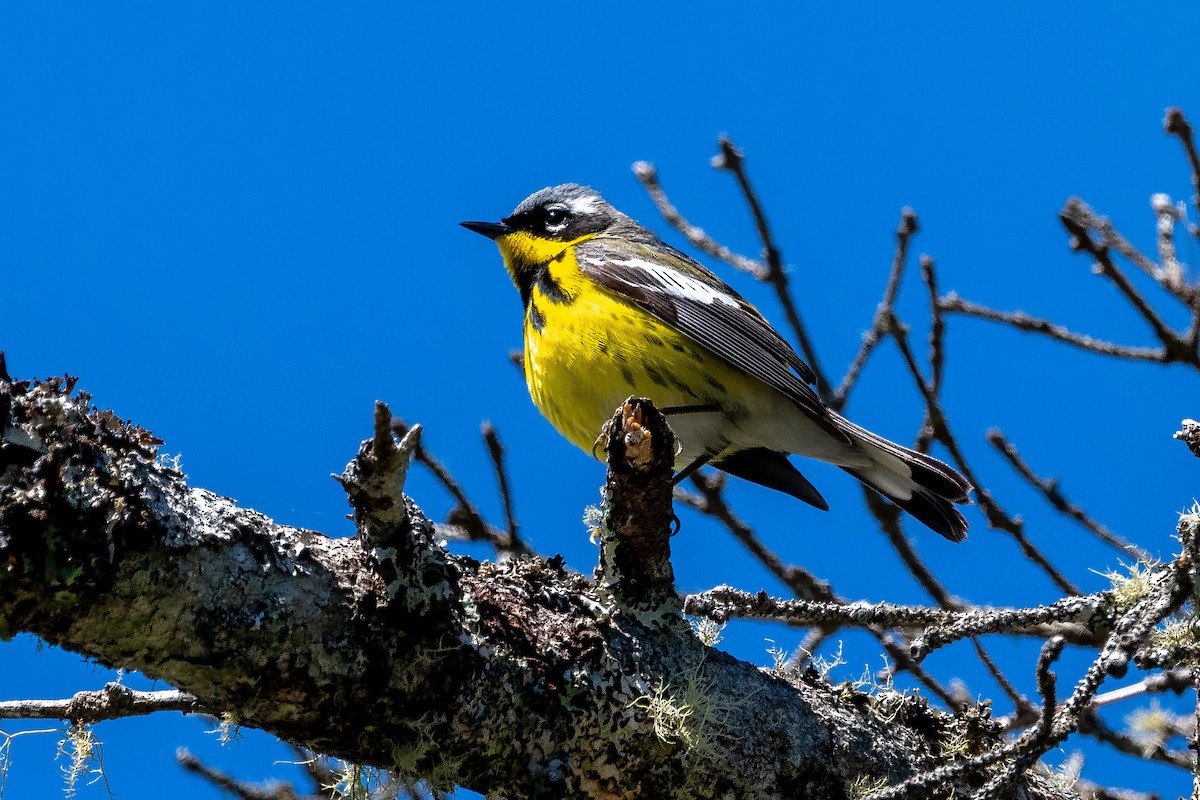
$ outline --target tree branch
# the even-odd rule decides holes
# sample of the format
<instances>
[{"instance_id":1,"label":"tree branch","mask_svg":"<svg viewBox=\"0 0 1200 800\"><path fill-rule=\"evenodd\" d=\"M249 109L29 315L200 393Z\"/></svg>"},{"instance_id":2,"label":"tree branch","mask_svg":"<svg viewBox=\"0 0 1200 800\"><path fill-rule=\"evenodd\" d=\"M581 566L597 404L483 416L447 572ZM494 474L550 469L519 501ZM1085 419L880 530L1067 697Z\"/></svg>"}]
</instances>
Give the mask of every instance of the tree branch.
<instances>
[{"instance_id":1,"label":"tree branch","mask_svg":"<svg viewBox=\"0 0 1200 800\"><path fill-rule=\"evenodd\" d=\"M62 719L77 724L90 724L106 720L151 714L160 711L178 711L186 714L201 711L197 698L177 690L149 691L136 691L114 682L97 691L81 691L69 698L56 700L14 700L0 701L0 719Z\"/></svg>"},{"instance_id":2,"label":"tree branch","mask_svg":"<svg viewBox=\"0 0 1200 800\"><path fill-rule=\"evenodd\" d=\"M375 537L336 539L282 525L210 492L193 488L158 459L152 434L90 407L87 394L72 396L61 381L0 384L7 413L0 427L0 557L7 571L0 588L0 627L7 636L26 630L67 649L171 683L212 711L346 760L393 769L402 766L436 788L454 785L515 796L607 797L623 795L662 796L691 785L712 796L818 798L845 796L856 777L896 782L938 765L942 741L966 734L966 720L932 711L918 698L904 698L900 712L884 717L820 679L786 682L705 646L678 628L647 626L556 560L515 559L491 566L444 552L419 508L405 496L403 522L393 518L388 547ZM382 496L349 479L358 517L372 512L397 483L387 476L388 446L378 435L359 452L378 466ZM1031 798L1064 796L1023 778ZM1001 742L997 729L973 733L989 749Z\"/></svg>"}]
</instances>

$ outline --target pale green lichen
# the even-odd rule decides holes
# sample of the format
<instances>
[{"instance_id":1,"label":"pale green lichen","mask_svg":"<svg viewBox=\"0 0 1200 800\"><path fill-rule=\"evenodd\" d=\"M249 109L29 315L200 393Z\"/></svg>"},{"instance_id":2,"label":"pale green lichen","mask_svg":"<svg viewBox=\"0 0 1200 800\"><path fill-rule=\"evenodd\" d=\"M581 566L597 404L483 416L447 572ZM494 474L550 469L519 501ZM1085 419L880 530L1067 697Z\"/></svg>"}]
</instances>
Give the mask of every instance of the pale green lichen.
<instances>
[{"instance_id":1,"label":"pale green lichen","mask_svg":"<svg viewBox=\"0 0 1200 800\"><path fill-rule=\"evenodd\" d=\"M1199 622L1194 612L1186 617L1178 617L1167 621L1162 628L1152 632L1148 641L1149 647L1170 649L1181 648L1195 645L1200 639L1197 635L1197 630Z\"/></svg>"},{"instance_id":2,"label":"pale green lichen","mask_svg":"<svg viewBox=\"0 0 1200 800\"><path fill-rule=\"evenodd\" d=\"M691 620L691 627L694 634L701 643L708 647L714 647L721 641L723 632L725 625L709 618L705 617L698 617Z\"/></svg>"},{"instance_id":3,"label":"pale green lichen","mask_svg":"<svg viewBox=\"0 0 1200 800\"><path fill-rule=\"evenodd\" d=\"M424 783L406 783L396 774L380 768L351 763L335 759L328 759L327 767L333 778L320 786L322 795L347 800L380 800L380 798L395 798L407 795L415 797L426 796L430 794Z\"/></svg>"},{"instance_id":4,"label":"pale green lichen","mask_svg":"<svg viewBox=\"0 0 1200 800\"><path fill-rule=\"evenodd\" d=\"M441 726L427 716L423 716L406 724L410 734L405 742L395 745L391 754L395 776L403 786L412 788L426 786L439 791L450 790L459 781L464 760L463 756L450 756L438 742L435 733Z\"/></svg>"},{"instance_id":5,"label":"pale green lichen","mask_svg":"<svg viewBox=\"0 0 1200 800\"><path fill-rule=\"evenodd\" d=\"M164 451L159 450L156 461L160 467L176 472L183 476L182 463L182 454L169 455Z\"/></svg>"},{"instance_id":6,"label":"pale green lichen","mask_svg":"<svg viewBox=\"0 0 1200 800\"><path fill-rule=\"evenodd\" d=\"M219 743L223 746L240 742L244 737L236 715L230 711L225 711L220 714L216 728L206 731L206 733L217 736Z\"/></svg>"},{"instance_id":7,"label":"pale green lichen","mask_svg":"<svg viewBox=\"0 0 1200 800\"><path fill-rule=\"evenodd\" d=\"M1050 781L1051 786L1055 787L1066 793L1077 793L1080 777L1084 762L1084 756L1078 751L1073 751L1055 768L1051 769L1042 764L1035 767Z\"/></svg>"},{"instance_id":8,"label":"pale green lichen","mask_svg":"<svg viewBox=\"0 0 1200 800\"><path fill-rule=\"evenodd\" d=\"M583 518L583 522L589 534L589 539L593 544L597 544L601 541L605 523L605 513L600 505L589 505L584 509Z\"/></svg>"},{"instance_id":9,"label":"pale green lichen","mask_svg":"<svg viewBox=\"0 0 1200 800\"><path fill-rule=\"evenodd\" d=\"M1131 607L1147 595L1150 590L1153 572L1157 564L1138 560L1130 564L1121 563L1122 570L1112 569L1096 573L1107 579L1112 587L1109 594L1118 613L1123 612Z\"/></svg>"},{"instance_id":10,"label":"pale green lichen","mask_svg":"<svg viewBox=\"0 0 1200 800\"><path fill-rule=\"evenodd\" d=\"M1191 720L1186 720L1162 706L1157 699L1152 699L1147 707L1137 709L1128 714L1125 718L1129 736L1137 743L1144 757L1148 757L1153 753L1166 746L1167 741L1174 736L1179 734Z\"/></svg>"},{"instance_id":11,"label":"pale green lichen","mask_svg":"<svg viewBox=\"0 0 1200 800\"><path fill-rule=\"evenodd\" d=\"M64 757L67 762L61 769L65 783L64 792L67 798L74 798L78 791L80 781L84 780L86 785L92 785L102 781L108 794L112 796L104 769L101 743L95 737L89 725L72 725L67 731L67 735L59 744L57 757Z\"/></svg>"},{"instance_id":12,"label":"pale green lichen","mask_svg":"<svg viewBox=\"0 0 1200 800\"><path fill-rule=\"evenodd\" d=\"M886 778L880 777L871 777L860 775L851 780L846 788L847 794L853 800L858 800L877 793L888 786Z\"/></svg>"},{"instance_id":13,"label":"pale green lichen","mask_svg":"<svg viewBox=\"0 0 1200 800\"><path fill-rule=\"evenodd\" d=\"M843 642L839 639L836 651L829 655L824 654L810 655L812 666L823 677L828 679L830 673L835 669L847 663L844 658L843 653Z\"/></svg>"},{"instance_id":14,"label":"pale green lichen","mask_svg":"<svg viewBox=\"0 0 1200 800\"><path fill-rule=\"evenodd\" d=\"M941 756L949 763L965 760L976 755L978 750L974 737L968 736L965 732L952 730L939 739L940 751Z\"/></svg>"},{"instance_id":15,"label":"pale green lichen","mask_svg":"<svg viewBox=\"0 0 1200 800\"><path fill-rule=\"evenodd\" d=\"M629 707L640 711L651 724L654 736L664 744L680 747L679 755L686 776L671 795L681 799L711 796L711 768L719 759L718 741L729 736L727 732L730 716L743 702L732 702L723 696L703 674L704 657L700 656L694 667L675 673L670 679L659 678L649 690L637 696L629 703Z\"/></svg>"},{"instance_id":16,"label":"pale green lichen","mask_svg":"<svg viewBox=\"0 0 1200 800\"><path fill-rule=\"evenodd\" d=\"M636 698L628 705L643 710L652 724L654 735L661 741L668 744L679 743L690 749L693 745L694 737L688 721L693 713L692 704L670 692L670 687L661 677L649 693Z\"/></svg>"}]
</instances>

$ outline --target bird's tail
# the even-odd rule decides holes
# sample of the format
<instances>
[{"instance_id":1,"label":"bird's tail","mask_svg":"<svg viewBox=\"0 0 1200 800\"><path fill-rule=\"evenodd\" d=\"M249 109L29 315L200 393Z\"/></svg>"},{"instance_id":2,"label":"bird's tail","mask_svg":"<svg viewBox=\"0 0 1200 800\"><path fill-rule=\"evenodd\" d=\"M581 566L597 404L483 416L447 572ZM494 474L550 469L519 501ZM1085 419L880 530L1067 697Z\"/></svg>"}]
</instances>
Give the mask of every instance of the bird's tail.
<instances>
[{"instance_id":1,"label":"bird's tail","mask_svg":"<svg viewBox=\"0 0 1200 800\"><path fill-rule=\"evenodd\" d=\"M954 504L970 503L969 493L973 487L965 478L950 466L928 455L898 445L835 415L836 420L845 432L871 460L868 465L842 466L845 470L907 512L934 531L955 542L965 540L968 523Z\"/></svg>"}]
</instances>

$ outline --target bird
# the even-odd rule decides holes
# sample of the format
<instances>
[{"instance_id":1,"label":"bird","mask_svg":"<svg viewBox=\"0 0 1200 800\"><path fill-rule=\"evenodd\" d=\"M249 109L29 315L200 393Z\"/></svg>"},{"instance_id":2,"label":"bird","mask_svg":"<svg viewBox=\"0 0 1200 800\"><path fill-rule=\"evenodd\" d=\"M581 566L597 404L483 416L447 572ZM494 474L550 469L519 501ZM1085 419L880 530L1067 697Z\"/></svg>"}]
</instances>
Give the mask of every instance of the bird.
<instances>
[{"instance_id":1,"label":"bird","mask_svg":"<svg viewBox=\"0 0 1200 800\"><path fill-rule=\"evenodd\" d=\"M595 189L572 182L535 191L498 222L466 221L460 225L495 241L524 306L524 375L533 402L550 423L571 442L595 455L596 436L617 407L630 396L647 397L666 415L677 440L676 478L708 464L729 474L791 495L823 511L830 506L787 456L792 454L835 464L948 540L965 540L968 523L955 505L970 503L971 484L960 473L938 459L900 445L856 425L825 404L815 390L816 374L755 307L710 271L607 202Z\"/></svg>"}]
</instances>

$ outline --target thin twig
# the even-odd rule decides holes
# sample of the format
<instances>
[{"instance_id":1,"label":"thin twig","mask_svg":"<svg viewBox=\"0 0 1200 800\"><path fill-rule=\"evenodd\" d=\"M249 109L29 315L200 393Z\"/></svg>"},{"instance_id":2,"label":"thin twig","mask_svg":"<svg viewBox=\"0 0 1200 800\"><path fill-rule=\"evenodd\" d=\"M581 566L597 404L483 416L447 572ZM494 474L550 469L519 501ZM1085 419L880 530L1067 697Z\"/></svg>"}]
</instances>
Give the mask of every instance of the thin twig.
<instances>
[{"instance_id":1,"label":"thin twig","mask_svg":"<svg viewBox=\"0 0 1200 800\"><path fill-rule=\"evenodd\" d=\"M964 603L949 592L926 565L903 531L900 520L901 514L899 507L883 500L879 494L864 485L862 489L867 506L879 523L881 529L911 575L943 609L958 610L964 608Z\"/></svg>"},{"instance_id":2,"label":"thin twig","mask_svg":"<svg viewBox=\"0 0 1200 800\"><path fill-rule=\"evenodd\" d=\"M887 319L893 312L907 258L909 242L919 229L917 216L912 209L905 207L901 213L901 220L896 231L896 247L883 297L878 305L872 326L863 334L862 343L840 385L830 399L829 404L836 410L843 410L851 392L870 356L886 334Z\"/></svg>"},{"instance_id":3,"label":"thin twig","mask_svg":"<svg viewBox=\"0 0 1200 800\"><path fill-rule=\"evenodd\" d=\"M1059 512L1078 522L1102 541L1125 554L1131 555L1140 562L1149 563L1153 560L1148 552L1111 531L1088 515L1083 509L1067 500L1061 491L1058 479L1053 478L1045 479L1036 475L1026 461L1021 457L1016 448L1005 436L1001 430L994 429L987 432L987 438L1009 462L1020 476L1040 491L1049 503Z\"/></svg>"},{"instance_id":4,"label":"thin twig","mask_svg":"<svg viewBox=\"0 0 1200 800\"><path fill-rule=\"evenodd\" d=\"M1192 288L1186 286L1184 267L1178 258L1174 237L1175 228L1177 224L1185 219L1182 208L1175 205L1168 194L1157 193L1151 196L1151 205L1157 220L1156 228L1160 269L1158 279L1168 290L1177 295L1190 292Z\"/></svg>"},{"instance_id":5,"label":"thin twig","mask_svg":"<svg viewBox=\"0 0 1200 800\"><path fill-rule=\"evenodd\" d=\"M1060 214L1060 220L1070 235L1072 249L1090 254L1095 261L1097 271L1107 277L1148 324L1164 347L1164 362L1184 362L1200 367L1200 359L1194 351L1188 353L1187 344L1179 334L1172 330L1112 259L1107 244L1095 243L1088 230L1098 230L1107 237L1112 230L1111 223L1100 217L1079 198L1070 198Z\"/></svg>"},{"instance_id":6,"label":"thin twig","mask_svg":"<svg viewBox=\"0 0 1200 800\"><path fill-rule=\"evenodd\" d=\"M936 608L881 603L786 600L770 597L764 592L750 593L724 585L701 593L690 595L685 599L684 610L688 614L705 616L722 623L733 617L781 621L806 627L833 624L842 627L869 627L873 625L904 629L918 629L927 625L945 625L959 617L953 612Z\"/></svg>"},{"instance_id":7,"label":"thin twig","mask_svg":"<svg viewBox=\"0 0 1200 800\"><path fill-rule=\"evenodd\" d=\"M760 540L752 528L736 516L724 498L725 479L723 475L714 475L698 470L689 479L701 494L695 495L676 488L675 499L690 507L719 521L746 547L748 551L799 598L815 600L831 601L836 598L829 583L818 578L803 568L785 565L779 557Z\"/></svg>"},{"instance_id":8,"label":"thin twig","mask_svg":"<svg viewBox=\"0 0 1200 800\"><path fill-rule=\"evenodd\" d=\"M1195 676L1193 669L1177 668L1150 675L1137 683L1097 695L1092 701L1091 708L1097 709L1107 705L1150 694L1172 692L1177 695L1192 687Z\"/></svg>"},{"instance_id":9,"label":"thin twig","mask_svg":"<svg viewBox=\"0 0 1200 800\"><path fill-rule=\"evenodd\" d=\"M956 313L1010 325L1020 330L1043 335L1088 351L1124 359L1163 363L1167 357L1164 349L1116 344L1073 332L1062 326L1044 319L1035 317L1021 311L1001 311L968 301L951 292L939 299L938 306L944 313Z\"/></svg>"},{"instance_id":10,"label":"thin twig","mask_svg":"<svg viewBox=\"0 0 1200 800\"><path fill-rule=\"evenodd\" d=\"M508 534L487 523L462 486L442 463L421 443L414 452L414 458L425 467L451 495L457 504L451 511L446 524L451 527L450 535L455 539L454 530L462 531L466 540L487 543L501 552L531 553L525 542L512 540ZM392 421L392 429L402 438L410 428L404 421L397 418Z\"/></svg>"},{"instance_id":11,"label":"thin twig","mask_svg":"<svg viewBox=\"0 0 1200 800\"><path fill-rule=\"evenodd\" d=\"M514 511L513 500L505 462L505 450L499 438L495 428L489 421L482 424L482 432L493 466L504 509L509 540L510 550L515 551L528 552L528 548L524 544L520 538L518 525Z\"/></svg>"},{"instance_id":12,"label":"thin twig","mask_svg":"<svg viewBox=\"0 0 1200 800\"><path fill-rule=\"evenodd\" d=\"M927 255L921 255L920 262L922 279L926 287L929 301L931 323L928 339L929 348L930 386L933 394L940 398L944 371L945 316L939 302L939 291L934 259ZM914 444L914 449L920 452L928 452L935 435L930 411L926 410L925 416Z\"/></svg>"},{"instance_id":13,"label":"thin twig","mask_svg":"<svg viewBox=\"0 0 1200 800\"><path fill-rule=\"evenodd\" d=\"M176 751L176 762L185 770L205 779L215 787L241 800L297 800L298 796L291 785L283 781L274 780L261 783L253 783L240 780L217 768L206 764L188 750L181 748Z\"/></svg>"},{"instance_id":14,"label":"thin twig","mask_svg":"<svg viewBox=\"0 0 1200 800\"><path fill-rule=\"evenodd\" d=\"M1016 688L994 661L983 647L977 636L971 636L970 639L976 651L978 657L1003 692L1008 696L1014 707L1013 719L1021 721L1022 725L1037 719L1037 710L1029 700L1020 692Z\"/></svg>"},{"instance_id":15,"label":"thin twig","mask_svg":"<svg viewBox=\"0 0 1200 800\"><path fill-rule=\"evenodd\" d=\"M1068 638L1074 643L1095 644L1095 636L1090 633L1087 626L1100 623L1102 619L1101 611L1112 606L1111 594L1107 591L1089 595L1067 597L1047 605L1027 608L973 608L956 614L951 621L928 628L912 644L912 654L919 660L935 650L955 641L988 633L1015 633L1027 631L1049 631ZM1056 626L1049 630L1042 626Z\"/></svg>"},{"instance_id":16,"label":"thin twig","mask_svg":"<svg viewBox=\"0 0 1200 800\"><path fill-rule=\"evenodd\" d=\"M834 593L830 584L817 578L807 571L794 566L785 566L776 554L764 545L751 528L733 514L723 496L724 476L711 476L698 470L690 479L701 493L697 496L676 488L675 499L703 513L712 516L726 526L766 568L792 590L799 598L844 603L845 601ZM951 692L924 670L910 654L907 643L898 642L881 627L873 625L867 628L884 647L898 670L908 672L918 681L942 700L950 709L958 709L962 705ZM828 626L821 626L825 632Z\"/></svg>"},{"instance_id":17,"label":"thin twig","mask_svg":"<svg viewBox=\"0 0 1200 800\"><path fill-rule=\"evenodd\" d=\"M938 302L939 293L935 262L931 256L923 254L920 258L921 273L923 281L927 288L930 305L931 324L928 342L929 346L930 384L934 394L940 396L944 367L944 348L945 326L944 313Z\"/></svg>"},{"instance_id":18,"label":"thin twig","mask_svg":"<svg viewBox=\"0 0 1200 800\"><path fill-rule=\"evenodd\" d=\"M1057 704L1056 677L1050 668L1059 657L1066 643L1065 639L1060 636L1054 636L1045 642L1039 656L1035 672L1038 689L1043 698L1042 712L1038 724L1039 736L1050 736Z\"/></svg>"},{"instance_id":19,"label":"thin twig","mask_svg":"<svg viewBox=\"0 0 1200 800\"><path fill-rule=\"evenodd\" d=\"M1004 512L991 494L980 483L966 459L957 439L950 430L947 417L932 389L923 376L908 341L906 329L897 319L890 330L913 379L926 404L928 420L934 432L934 437L946 447L956 465L975 489L977 501L992 527L1009 533L1018 544L1024 555L1040 567L1060 589L1069 594L1078 595L1080 590L1058 570L1041 551L1025 536L1022 522Z\"/></svg>"},{"instance_id":20,"label":"thin twig","mask_svg":"<svg viewBox=\"0 0 1200 800\"><path fill-rule=\"evenodd\" d=\"M1164 121L1164 131L1178 138L1183 146L1190 167L1194 194L1193 201L1197 211L1200 215L1200 155L1197 151L1193 128L1180 108L1172 107L1167 109ZM1195 235L1200 236L1200 231L1194 231Z\"/></svg>"},{"instance_id":21,"label":"thin twig","mask_svg":"<svg viewBox=\"0 0 1200 800\"><path fill-rule=\"evenodd\" d=\"M743 154L729 138L722 136L719 140L720 153L711 160L713 167L733 174L749 207L762 243L767 271L766 281L773 287L782 306L787 320L799 344L804 358L817 377L817 389L825 401L829 400L830 385L820 365L814 345L802 320L790 289L788 275L783 265L781 253L775 242L760 201L748 178Z\"/></svg>"},{"instance_id":22,"label":"thin twig","mask_svg":"<svg viewBox=\"0 0 1200 800\"><path fill-rule=\"evenodd\" d=\"M695 247L702 252L760 280L766 280L768 272L767 268L760 262L741 255L712 238L705 230L690 223L670 201L658 180L656 168L647 161L638 161L633 164L632 168L635 175L642 184L664 220L679 232Z\"/></svg>"}]
</instances>

